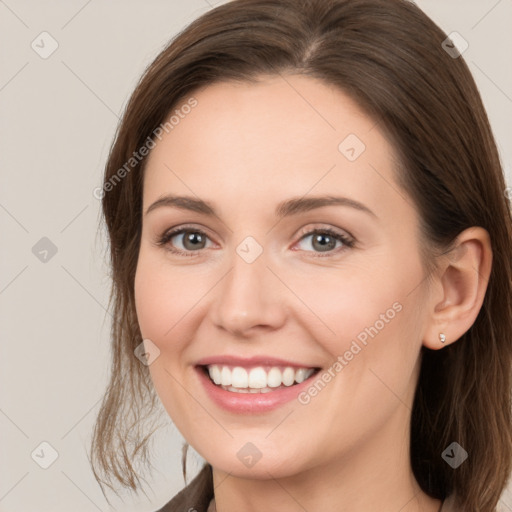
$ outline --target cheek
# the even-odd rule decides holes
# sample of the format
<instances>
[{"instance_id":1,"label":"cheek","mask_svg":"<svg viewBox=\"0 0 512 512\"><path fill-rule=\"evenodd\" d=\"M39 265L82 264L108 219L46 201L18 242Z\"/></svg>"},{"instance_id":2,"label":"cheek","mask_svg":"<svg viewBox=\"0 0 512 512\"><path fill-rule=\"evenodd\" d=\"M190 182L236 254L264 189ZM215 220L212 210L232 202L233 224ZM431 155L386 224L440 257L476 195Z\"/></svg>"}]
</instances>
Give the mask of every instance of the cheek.
<instances>
[{"instance_id":1,"label":"cheek","mask_svg":"<svg viewBox=\"0 0 512 512\"><path fill-rule=\"evenodd\" d=\"M169 321L166 319L171 318L172 312L168 310L169 305L165 299L165 292L158 284L159 280L157 280L151 271L147 272L143 265L138 267L135 282L135 302L138 321L143 338L149 338L159 346L159 341L170 327Z\"/></svg>"},{"instance_id":2,"label":"cheek","mask_svg":"<svg viewBox=\"0 0 512 512\"><path fill-rule=\"evenodd\" d=\"M175 268L171 270L164 259L142 248L139 257L134 286L136 311L141 332L144 338L149 338L163 350L164 340L173 339L172 347L176 348L179 344L179 340L176 334L180 329L180 323L198 300L202 292L197 286L200 281L196 279L191 279L190 270L185 268ZM164 345L172 345L168 343Z\"/></svg>"},{"instance_id":3,"label":"cheek","mask_svg":"<svg viewBox=\"0 0 512 512\"><path fill-rule=\"evenodd\" d=\"M350 268L314 269L310 272L290 270L288 275L282 275L300 299L301 306L296 299L289 302L299 304L298 308L304 310L300 315L296 314L294 320L298 319L302 324L325 349L334 358L349 349L352 341L357 339L362 345L377 334L389 329L389 325L398 323L405 293L405 288L401 278L397 280L397 275L392 266L387 267L387 271L368 272L369 265L351 265Z\"/></svg>"},{"instance_id":4,"label":"cheek","mask_svg":"<svg viewBox=\"0 0 512 512\"><path fill-rule=\"evenodd\" d=\"M422 280L423 272L420 261L401 259L394 254L374 264L368 264L322 273L301 278L289 276L296 287L292 287L307 306L306 314L300 317L304 327L309 328L316 342L320 344L333 364L341 357L341 363L334 369L334 373L343 377L336 382L342 389L350 389L363 381L375 386L371 394L382 385L369 369L381 377L392 389L403 390L409 385L421 345L422 304L421 287L415 289Z\"/></svg>"},{"instance_id":5,"label":"cheek","mask_svg":"<svg viewBox=\"0 0 512 512\"><path fill-rule=\"evenodd\" d=\"M157 258L152 252L141 249L134 283L135 301L138 322L143 339L149 339L158 347L160 354L148 368L156 391L168 413L180 430L187 431L187 419L192 414L188 403L179 382L183 382L183 375L181 371L182 356L190 338L187 328L187 313L191 308L191 304L197 303L197 292L193 294L189 291L192 287L189 280L177 270L170 271L161 258Z\"/></svg>"}]
</instances>

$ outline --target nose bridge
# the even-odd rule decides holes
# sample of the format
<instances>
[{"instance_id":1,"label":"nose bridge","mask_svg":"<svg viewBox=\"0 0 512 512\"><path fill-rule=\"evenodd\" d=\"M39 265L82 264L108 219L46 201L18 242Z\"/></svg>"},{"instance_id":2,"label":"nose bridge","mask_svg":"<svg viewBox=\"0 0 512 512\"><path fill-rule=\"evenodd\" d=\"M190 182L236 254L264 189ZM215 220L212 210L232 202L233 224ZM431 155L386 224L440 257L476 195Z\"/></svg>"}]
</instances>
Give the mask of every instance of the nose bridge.
<instances>
[{"instance_id":1,"label":"nose bridge","mask_svg":"<svg viewBox=\"0 0 512 512\"><path fill-rule=\"evenodd\" d=\"M216 325L228 331L242 336L255 327L277 328L284 321L284 309L282 293L278 280L267 266L270 262L267 254L261 245L253 239L249 236L235 248L230 261L230 269L219 285L212 307L213 320Z\"/></svg>"}]
</instances>

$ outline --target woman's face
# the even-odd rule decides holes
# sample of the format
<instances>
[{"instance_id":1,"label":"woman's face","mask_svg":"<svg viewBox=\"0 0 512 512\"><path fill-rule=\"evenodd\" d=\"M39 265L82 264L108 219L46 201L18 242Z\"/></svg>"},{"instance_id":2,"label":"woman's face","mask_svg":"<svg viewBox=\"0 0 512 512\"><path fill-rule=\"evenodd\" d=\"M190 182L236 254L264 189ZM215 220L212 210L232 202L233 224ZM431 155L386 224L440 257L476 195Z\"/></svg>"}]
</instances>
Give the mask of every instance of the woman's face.
<instances>
[{"instance_id":1,"label":"woman's face","mask_svg":"<svg viewBox=\"0 0 512 512\"><path fill-rule=\"evenodd\" d=\"M420 256L418 215L411 200L396 182L392 149L374 121L368 117L342 92L306 76L269 77L256 84L219 83L196 92L197 106L180 110L179 122L159 140L149 156L144 181L142 238L135 281L136 309L147 350L159 356L148 366L157 392L168 413L188 442L216 469L253 478L284 477L356 457L379 458L400 447L407 455L410 413L419 367L419 354L428 320L425 306L429 297ZM177 196L186 196L189 200L171 201ZM170 230L183 228L185 232L169 234Z\"/></svg>"}]
</instances>

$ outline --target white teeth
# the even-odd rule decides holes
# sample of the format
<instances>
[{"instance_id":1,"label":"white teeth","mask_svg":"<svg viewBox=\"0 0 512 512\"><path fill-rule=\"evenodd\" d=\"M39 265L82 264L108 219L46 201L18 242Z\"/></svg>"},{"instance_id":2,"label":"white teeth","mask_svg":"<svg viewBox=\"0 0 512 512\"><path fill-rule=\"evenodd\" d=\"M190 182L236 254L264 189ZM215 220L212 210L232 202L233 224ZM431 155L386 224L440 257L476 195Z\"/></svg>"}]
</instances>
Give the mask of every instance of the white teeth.
<instances>
[{"instance_id":1,"label":"white teeth","mask_svg":"<svg viewBox=\"0 0 512 512\"><path fill-rule=\"evenodd\" d=\"M221 371L217 365L214 365L209 368L209 372L210 376L214 382L214 383L218 385L221 384L222 379L221 375Z\"/></svg>"},{"instance_id":2,"label":"white teeth","mask_svg":"<svg viewBox=\"0 0 512 512\"><path fill-rule=\"evenodd\" d=\"M249 376L248 387L253 388L259 389L267 387L267 375L264 369L260 367L258 367L250 370Z\"/></svg>"},{"instance_id":3,"label":"white teeth","mask_svg":"<svg viewBox=\"0 0 512 512\"><path fill-rule=\"evenodd\" d=\"M289 367L286 367L282 375L282 383L286 386L290 386L294 383L295 377L295 373L293 369Z\"/></svg>"},{"instance_id":4,"label":"white teeth","mask_svg":"<svg viewBox=\"0 0 512 512\"><path fill-rule=\"evenodd\" d=\"M305 369L301 368L302 369L298 369L295 374L295 381L298 383L300 383L307 379L307 371L309 370Z\"/></svg>"},{"instance_id":5,"label":"white teeth","mask_svg":"<svg viewBox=\"0 0 512 512\"><path fill-rule=\"evenodd\" d=\"M267 383L270 388L279 387L282 383L282 375L281 371L277 368L271 368L267 375Z\"/></svg>"},{"instance_id":6,"label":"white teeth","mask_svg":"<svg viewBox=\"0 0 512 512\"><path fill-rule=\"evenodd\" d=\"M315 370L311 368L301 368L295 369L291 367L285 367L283 371L278 367L272 367L267 371L262 367L253 367L249 371L242 367L236 367L232 368L228 366L218 365L209 365L208 370L209 374L214 383L222 386L229 391L237 392L266 393L272 391L272 388L276 388L284 386L290 387L295 383L301 383L312 375Z\"/></svg>"},{"instance_id":7,"label":"white teeth","mask_svg":"<svg viewBox=\"0 0 512 512\"><path fill-rule=\"evenodd\" d=\"M232 384L232 374L229 368L227 367L223 367L221 371L221 384L225 386L228 386Z\"/></svg>"},{"instance_id":8,"label":"white teeth","mask_svg":"<svg viewBox=\"0 0 512 512\"><path fill-rule=\"evenodd\" d=\"M249 378L247 372L244 368L240 367L236 367L232 370L231 375L230 383L233 387L242 388L248 388ZM225 370L230 371L225 366L222 371L224 372Z\"/></svg>"}]
</instances>

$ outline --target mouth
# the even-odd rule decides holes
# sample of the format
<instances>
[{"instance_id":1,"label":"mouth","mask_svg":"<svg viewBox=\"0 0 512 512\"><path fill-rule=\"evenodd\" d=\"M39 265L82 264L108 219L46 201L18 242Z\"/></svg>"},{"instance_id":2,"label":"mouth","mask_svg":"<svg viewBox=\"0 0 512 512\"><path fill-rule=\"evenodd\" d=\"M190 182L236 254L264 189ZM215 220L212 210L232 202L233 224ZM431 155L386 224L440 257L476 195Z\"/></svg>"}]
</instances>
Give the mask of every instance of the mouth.
<instances>
[{"instance_id":1,"label":"mouth","mask_svg":"<svg viewBox=\"0 0 512 512\"><path fill-rule=\"evenodd\" d=\"M259 394L272 393L287 388L291 388L300 384L317 374L321 368L314 367L270 366L266 365L248 366L238 366L223 364L211 364L209 365L200 365L198 368L216 387L232 393Z\"/></svg>"}]
</instances>

